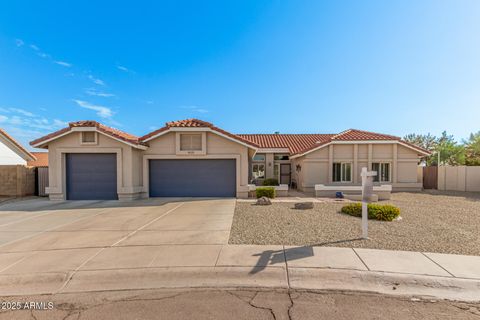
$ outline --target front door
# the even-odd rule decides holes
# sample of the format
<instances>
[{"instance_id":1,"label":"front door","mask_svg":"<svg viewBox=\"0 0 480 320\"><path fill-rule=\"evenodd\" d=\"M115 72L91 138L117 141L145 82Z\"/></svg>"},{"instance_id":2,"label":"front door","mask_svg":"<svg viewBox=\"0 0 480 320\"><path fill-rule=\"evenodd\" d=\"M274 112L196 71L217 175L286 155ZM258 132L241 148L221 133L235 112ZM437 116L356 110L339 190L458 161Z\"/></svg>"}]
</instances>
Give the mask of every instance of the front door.
<instances>
[{"instance_id":1,"label":"front door","mask_svg":"<svg viewBox=\"0 0 480 320\"><path fill-rule=\"evenodd\" d=\"M290 183L291 169L291 165L289 164L280 164L280 184L285 184L289 185Z\"/></svg>"}]
</instances>

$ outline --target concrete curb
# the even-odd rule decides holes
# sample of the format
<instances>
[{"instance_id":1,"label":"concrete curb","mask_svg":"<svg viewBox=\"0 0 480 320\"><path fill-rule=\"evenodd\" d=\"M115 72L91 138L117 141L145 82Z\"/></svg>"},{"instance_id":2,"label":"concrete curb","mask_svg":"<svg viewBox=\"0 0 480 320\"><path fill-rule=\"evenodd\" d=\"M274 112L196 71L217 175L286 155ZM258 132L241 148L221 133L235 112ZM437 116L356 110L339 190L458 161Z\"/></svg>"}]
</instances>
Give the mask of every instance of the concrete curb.
<instances>
[{"instance_id":1,"label":"concrete curb","mask_svg":"<svg viewBox=\"0 0 480 320\"><path fill-rule=\"evenodd\" d=\"M39 294L73 293L84 292L128 290L159 289L211 288L222 289L240 288L287 289L313 291L351 291L373 293L401 296L409 296L432 299L441 299L470 302L480 302L480 280L415 275L341 269L297 268L288 268L288 275L285 267L268 267L264 268L240 267L167 267L163 268L145 268L78 271L65 287L64 283L69 276L64 273L46 273L40 274L0 276L0 296L21 296Z\"/></svg>"}]
</instances>

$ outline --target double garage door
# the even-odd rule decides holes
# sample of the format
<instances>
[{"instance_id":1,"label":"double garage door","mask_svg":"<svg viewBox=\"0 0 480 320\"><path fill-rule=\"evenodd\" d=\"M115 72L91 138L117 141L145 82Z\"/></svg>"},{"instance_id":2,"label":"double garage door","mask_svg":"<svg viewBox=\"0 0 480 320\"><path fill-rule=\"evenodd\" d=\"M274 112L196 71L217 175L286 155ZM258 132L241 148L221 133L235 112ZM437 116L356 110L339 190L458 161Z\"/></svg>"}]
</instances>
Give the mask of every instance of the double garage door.
<instances>
[{"instance_id":1,"label":"double garage door","mask_svg":"<svg viewBox=\"0 0 480 320\"><path fill-rule=\"evenodd\" d=\"M189 159L175 160L149 160L149 187L150 197L236 197L236 164L234 159ZM117 190L117 169L116 154L106 154L72 153L66 155L66 188L68 200L113 200L118 199Z\"/></svg>"},{"instance_id":2,"label":"double garage door","mask_svg":"<svg viewBox=\"0 0 480 320\"><path fill-rule=\"evenodd\" d=\"M236 197L236 163L234 159L188 159L176 160L150 160L149 167L149 187L150 197Z\"/></svg>"}]
</instances>

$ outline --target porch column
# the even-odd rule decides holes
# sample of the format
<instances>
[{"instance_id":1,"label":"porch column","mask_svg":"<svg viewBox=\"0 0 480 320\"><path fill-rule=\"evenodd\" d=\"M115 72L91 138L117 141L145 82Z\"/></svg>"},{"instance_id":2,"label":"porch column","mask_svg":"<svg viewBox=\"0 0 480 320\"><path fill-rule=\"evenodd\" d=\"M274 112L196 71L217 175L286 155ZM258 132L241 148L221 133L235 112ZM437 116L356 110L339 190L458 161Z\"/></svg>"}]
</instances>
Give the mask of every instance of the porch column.
<instances>
[{"instance_id":1,"label":"porch column","mask_svg":"<svg viewBox=\"0 0 480 320\"><path fill-rule=\"evenodd\" d=\"M331 143L329 146L329 152L328 169L328 182L329 184L333 182L333 157L334 147Z\"/></svg>"},{"instance_id":2,"label":"porch column","mask_svg":"<svg viewBox=\"0 0 480 320\"><path fill-rule=\"evenodd\" d=\"M366 170L371 171L372 169L372 161L373 155L372 157L373 151L373 146L372 144L368 144L368 169Z\"/></svg>"},{"instance_id":3,"label":"porch column","mask_svg":"<svg viewBox=\"0 0 480 320\"><path fill-rule=\"evenodd\" d=\"M265 175L266 175L265 178L268 179L274 178L274 154L272 153L266 153L265 164L266 168L264 169L266 170Z\"/></svg>"},{"instance_id":4,"label":"porch column","mask_svg":"<svg viewBox=\"0 0 480 320\"><path fill-rule=\"evenodd\" d=\"M397 183L398 169L398 146L395 142L395 144L393 144L393 158L392 179L392 183Z\"/></svg>"},{"instance_id":5,"label":"porch column","mask_svg":"<svg viewBox=\"0 0 480 320\"><path fill-rule=\"evenodd\" d=\"M353 182L354 184L358 183L358 144L354 144L353 147Z\"/></svg>"}]
</instances>

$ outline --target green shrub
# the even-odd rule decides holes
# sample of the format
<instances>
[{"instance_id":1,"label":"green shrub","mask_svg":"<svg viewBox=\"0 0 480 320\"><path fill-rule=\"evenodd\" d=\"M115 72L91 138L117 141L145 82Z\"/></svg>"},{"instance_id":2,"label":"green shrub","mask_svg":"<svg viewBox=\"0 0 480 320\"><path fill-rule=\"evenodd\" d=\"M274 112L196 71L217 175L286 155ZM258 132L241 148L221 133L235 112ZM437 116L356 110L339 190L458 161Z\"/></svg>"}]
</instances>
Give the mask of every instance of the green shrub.
<instances>
[{"instance_id":1,"label":"green shrub","mask_svg":"<svg viewBox=\"0 0 480 320\"><path fill-rule=\"evenodd\" d=\"M265 179L263 182L263 186L278 186L279 184L278 180L274 178L268 178L270 179Z\"/></svg>"},{"instance_id":2,"label":"green shrub","mask_svg":"<svg viewBox=\"0 0 480 320\"><path fill-rule=\"evenodd\" d=\"M375 216L377 220L386 221L391 221L398 217L400 214L400 209L392 205L386 204L369 204L368 206L369 216L371 211L373 216Z\"/></svg>"},{"instance_id":3,"label":"green shrub","mask_svg":"<svg viewBox=\"0 0 480 320\"><path fill-rule=\"evenodd\" d=\"M379 204L370 203L368 206L368 219L375 219L383 221L392 221L400 215L400 209L392 205L386 204ZM345 206L341 208L341 212L352 216L361 217L362 215L362 203L352 203Z\"/></svg>"},{"instance_id":4,"label":"green shrub","mask_svg":"<svg viewBox=\"0 0 480 320\"><path fill-rule=\"evenodd\" d=\"M256 196L257 198L261 198L263 196L270 198L275 198L275 188L271 187L260 187L256 188Z\"/></svg>"}]
</instances>

